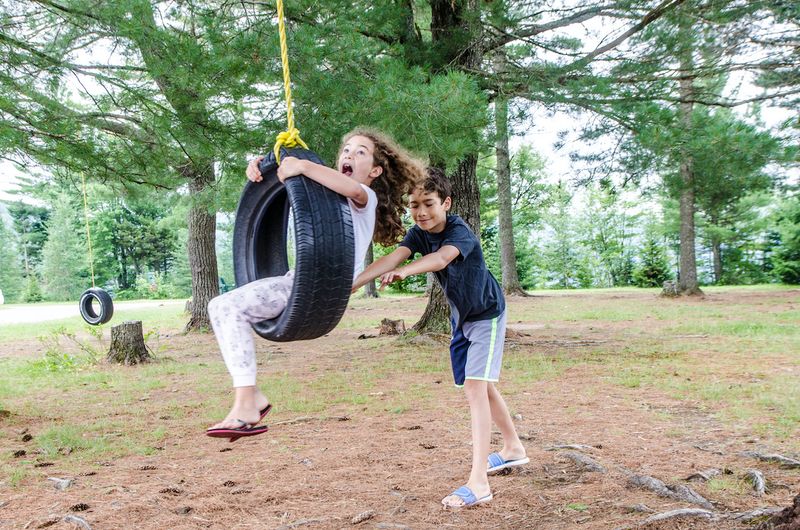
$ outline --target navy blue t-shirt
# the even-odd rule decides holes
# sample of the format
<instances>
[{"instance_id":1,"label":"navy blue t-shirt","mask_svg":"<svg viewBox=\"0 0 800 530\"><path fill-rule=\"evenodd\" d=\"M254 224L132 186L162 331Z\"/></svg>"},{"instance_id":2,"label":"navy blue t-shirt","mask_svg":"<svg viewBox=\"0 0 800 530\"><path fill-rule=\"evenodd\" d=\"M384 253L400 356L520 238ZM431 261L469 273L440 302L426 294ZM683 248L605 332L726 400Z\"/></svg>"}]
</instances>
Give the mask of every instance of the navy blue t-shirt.
<instances>
[{"instance_id":1,"label":"navy blue t-shirt","mask_svg":"<svg viewBox=\"0 0 800 530\"><path fill-rule=\"evenodd\" d=\"M415 225L407 233L400 245L408 248L412 253L412 257L418 253L424 256L438 251L442 246L449 245L456 247L461 254L446 267L434 273L442 287L448 300L456 328L469 321L489 320L498 316L505 310L505 301L499 284L487 268L479 240L465 222L458 215L448 215L444 230L439 233L431 233L423 230Z\"/></svg>"}]
</instances>

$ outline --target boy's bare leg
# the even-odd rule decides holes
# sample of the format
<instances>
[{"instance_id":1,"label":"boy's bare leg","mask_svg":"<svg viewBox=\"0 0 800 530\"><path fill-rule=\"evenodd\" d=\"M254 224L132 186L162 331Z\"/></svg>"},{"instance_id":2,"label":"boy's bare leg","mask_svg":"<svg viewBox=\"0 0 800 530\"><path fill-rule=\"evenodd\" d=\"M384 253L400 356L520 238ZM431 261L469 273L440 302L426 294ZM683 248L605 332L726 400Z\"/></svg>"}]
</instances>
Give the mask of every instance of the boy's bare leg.
<instances>
[{"instance_id":1,"label":"boy's bare leg","mask_svg":"<svg viewBox=\"0 0 800 530\"><path fill-rule=\"evenodd\" d=\"M478 499L489 495L491 491L489 486L487 472L487 461L489 452L491 431L491 410L489 404L487 381L465 380L464 389L470 406L473 450L473 457L471 473L467 485ZM443 499L443 503L449 506L460 506L464 504L462 498L452 495Z\"/></svg>"},{"instance_id":2,"label":"boy's bare leg","mask_svg":"<svg viewBox=\"0 0 800 530\"><path fill-rule=\"evenodd\" d=\"M260 418L260 410L267 406L268 401L265 395L255 386L246 386L244 387L235 387L235 399L233 407L223 421L211 427L212 429L229 428L239 428L243 425L235 420L240 420L250 424L254 424L258 422Z\"/></svg>"},{"instance_id":3,"label":"boy's bare leg","mask_svg":"<svg viewBox=\"0 0 800 530\"><path fill-rule=\"evenodd\" d=\"M488 383L488 396L492 419L499 429L503 439L503 448L500 452L501 456L505 461L523 459L526 455L526 451L519 438L505 402L501 395L493 383Z\"/></svg>"}]
</instances>

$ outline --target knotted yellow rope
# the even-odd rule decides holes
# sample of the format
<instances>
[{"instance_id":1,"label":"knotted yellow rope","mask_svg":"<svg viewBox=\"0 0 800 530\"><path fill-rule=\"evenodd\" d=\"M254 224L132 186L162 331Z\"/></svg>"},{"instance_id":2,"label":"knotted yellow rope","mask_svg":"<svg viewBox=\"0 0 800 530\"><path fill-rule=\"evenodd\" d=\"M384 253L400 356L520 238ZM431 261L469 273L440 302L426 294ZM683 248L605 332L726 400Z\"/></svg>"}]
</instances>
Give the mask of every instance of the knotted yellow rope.
<instances>
[{"instance_id":1,"label":"knotted yellow rope","mask_svg":"<svg viewBox=\"0 0 800 530\"><path fill-rule=\"evenodd\" d=\"M87 198L85 174L81 171L82 181L82 187L84 207L84 217L88 246L89 256L89 260L92 283L92 287L95 287L95 277L93 263L93 253L89 223L88 210L88 203Z\"/></svg>"},{"instance_id":2,"label":"knotted yellow rope","mask_svg":"<svg viewBox=\"0 0 800 530\"><path fill-rule=\"evenodd\" d=\"M308 150L307 144L300 137L299 130L295 128L291 94L290 75L288 57L287 41L285 28L283 6L283 0L277 0L277 10L280 40L281 56L283 72L285 97L287 108L287 130L281 133L277 136L275 145L273 150L275 156L276 162L280 163L280 150L281 146L292 147L299 145Z\"/></svg>"}]
</instances>

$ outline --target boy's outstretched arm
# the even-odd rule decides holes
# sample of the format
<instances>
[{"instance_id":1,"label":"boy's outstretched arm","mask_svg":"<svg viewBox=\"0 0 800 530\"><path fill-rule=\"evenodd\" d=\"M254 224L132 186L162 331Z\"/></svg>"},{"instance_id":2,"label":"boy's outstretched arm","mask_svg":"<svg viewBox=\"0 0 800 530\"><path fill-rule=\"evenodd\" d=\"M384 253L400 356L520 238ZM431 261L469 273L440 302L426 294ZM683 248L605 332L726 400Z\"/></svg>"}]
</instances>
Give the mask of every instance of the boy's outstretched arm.
<instances>
[{"instance_id":1,"label":"boy's outstretched arm","mask_svg":"<svg viewBox=\"0 0 800 530\"><path fill-rule=\"evenodd\" d=\"M402 267L385 272L381 277L381 290L390 283L402 280L409 276L419 274L430 272L435 272L444 269L451 262L459 256L460 252L455 246L449 245L445 245L436 252L429 254Z\"/></svg>"},{"instance_id":2,"label":"boy's outstretched arm","mask_svg":"<svg viewBox=\"0 0 800 530\"><path fill-rule=\"evenodd\" d=\"M412 255L410 249L404 246L400 246L392 252L378 259L368 266L365 270L360 273L354 282L353 287L351 292L354 292L370 281L397 267Z\"/></svg>"}]
</instances>

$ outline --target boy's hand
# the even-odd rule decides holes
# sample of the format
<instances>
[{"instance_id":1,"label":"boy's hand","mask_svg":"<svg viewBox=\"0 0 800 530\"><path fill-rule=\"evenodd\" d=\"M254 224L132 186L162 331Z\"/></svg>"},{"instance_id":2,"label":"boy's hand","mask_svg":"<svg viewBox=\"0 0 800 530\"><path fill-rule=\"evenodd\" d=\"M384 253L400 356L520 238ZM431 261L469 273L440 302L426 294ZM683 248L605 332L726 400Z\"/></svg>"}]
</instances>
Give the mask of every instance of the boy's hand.
<instances>
[{"instance_id":1,"label":"boy's hand","mask_svg":"<svg viewBox=\"0 0 800 530\"><path fill-rule=\"evenodd\" d=\"M383 290L388 284L405 279L407 275L402 269L395 269L395 270L385 273L381 276L381 284L379 290Z\"/></svg>"},{"instance_id":2,"label":"boy's hand","mask_svg":"<svg viewBox=\"0 0 800 530\"><path fill-rule=\"evenodd\" d=\"M304 173L304 161L294 157L284 157L281 161L277 171L278 178L282 183L288 178L300 175Z\"/></svg>"},{"instance_id":3,"label":"boy's hand","mask_svg":"<svg viewBox=\"0 0 800 530\"><path fill-rule=\"evenodd\" d=\"M259 164L264 157L258 157L250 161L246 169L246 175L248 179L253 182L258 182L262 181L261 173L259 168Z\"/></svg>"}]
</instances>

